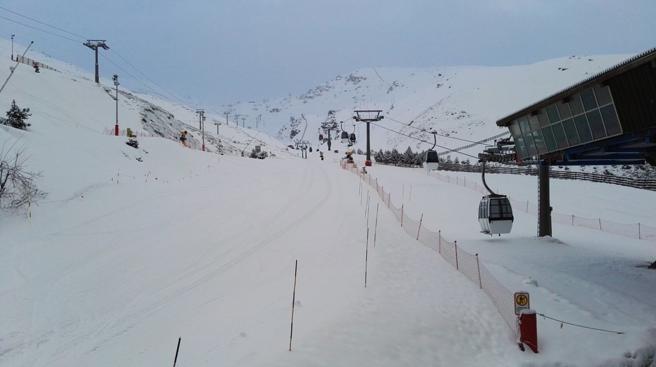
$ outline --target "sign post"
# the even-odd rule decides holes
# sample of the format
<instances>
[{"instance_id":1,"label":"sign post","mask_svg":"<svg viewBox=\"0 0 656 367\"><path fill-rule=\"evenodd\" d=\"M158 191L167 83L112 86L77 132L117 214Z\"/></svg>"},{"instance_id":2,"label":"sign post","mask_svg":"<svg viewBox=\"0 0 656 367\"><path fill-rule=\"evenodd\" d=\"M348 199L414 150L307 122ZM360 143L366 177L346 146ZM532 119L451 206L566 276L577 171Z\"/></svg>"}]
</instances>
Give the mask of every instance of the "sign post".
<instances>
[{"instance_id":1,"label":"sign post","mask_svg":"<svg viewBox=\"0 0 656 367\"><path fill-rule=\"evenodd\" d=\"M518 327L519 331L519 340L518 345L521 350L524 351L524 344L528 346L534 353L538 353L537 325L536 312L530 308L530 296L528 292L521 291L519 292L515 292L513 296L514 300L514 311L517 316Z\"/></svg>"}]
</instances>

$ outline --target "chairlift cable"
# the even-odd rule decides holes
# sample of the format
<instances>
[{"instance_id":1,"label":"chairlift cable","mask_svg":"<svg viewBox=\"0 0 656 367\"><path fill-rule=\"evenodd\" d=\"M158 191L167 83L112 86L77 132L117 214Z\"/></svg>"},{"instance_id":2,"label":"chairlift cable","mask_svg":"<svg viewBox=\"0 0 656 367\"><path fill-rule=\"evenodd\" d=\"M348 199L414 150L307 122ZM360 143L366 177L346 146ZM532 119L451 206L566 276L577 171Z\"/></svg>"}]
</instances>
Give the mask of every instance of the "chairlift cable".
<instances>
[{"instance_id":1,"label":"chairlift cable","mask_svg":"<svg viewBox=\"0 0 656 367\"><path fill-rule=\"evenodd\" d=\"M428 144L432 144L432 142L409 135L389 128L381 125L377 123L371 122L371 124L381 128L412 139ZM475 156L470 154L457 151L453 153L457 153L471 158L477 159L479 158ZM436 146L443 149L450 149L450 148L436 144L435 146Z\"/></svg>"}]
</instances>

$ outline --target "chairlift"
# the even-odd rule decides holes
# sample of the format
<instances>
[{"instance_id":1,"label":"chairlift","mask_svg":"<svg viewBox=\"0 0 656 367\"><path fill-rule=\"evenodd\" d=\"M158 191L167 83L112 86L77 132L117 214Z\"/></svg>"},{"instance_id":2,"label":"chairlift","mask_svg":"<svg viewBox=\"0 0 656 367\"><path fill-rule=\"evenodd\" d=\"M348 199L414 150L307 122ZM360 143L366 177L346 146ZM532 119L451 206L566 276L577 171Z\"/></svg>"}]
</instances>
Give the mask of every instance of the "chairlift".
<instances>
[{"instance_id":1,"label":"chairlift","mask_svg":"<svg viewBox=\"0 0 656 367\"><path fill-rule=\"evenodd\" d=\"M349 135L346 131L342 131L341 134L341 142L345 144L348 144L350 142Z\"/></svg>"},{"instance_id":2,"label":"chairlift","mask_svg":"<svg viewBox=\"0 0 656 367\"><path fill-rule=\"evenodd\" d=\"M431 131L432 135L433 133L434 142L433 146L428 150L426 151L425 156L424 165L425 163L425 168L430 171L433 170L437 170L439 162L439 158L437 153L434 149L436 145L436 136L437 132L435 131Z\"/></svg>"},{"instance_id":3,"label":"chairlift","mask_svg":"<svg viewBox=\"0 0 656 367\"><path fill-rule=\"evenodd\" d=\"M355 125L356 124L353 124L353 128L354 128L353 132L349 135L349 139L351 144L352 145L356 143L356 142Z\"/></svg>"},{"instance_id":4,"label":"chairlift","mask_svg":"<svg viewBox=\"0 0 656 367\"><path fill-rule=\"evenodd\" d=\"M350 141L348 132L346 132L343 128L343 121L340 121L340 125L341 135L340 134L341 142L344 144L349 144Z\"/></svg>"},{"instance_id":5,"label":"chairlift","mask_svg":"<svg viewBox=\"0 0 656 367\"><path fill-rule=\"evenodd\" d=\"M483 196L479 205L478 218L482 233L493 235L496 234L500 235L510 233L514 219L510 202L506 195L501 195L492 191L486 183L485 178L485 160L482 163L482 181L484 186L491 194Z\"/></svg>"}]
</instances>

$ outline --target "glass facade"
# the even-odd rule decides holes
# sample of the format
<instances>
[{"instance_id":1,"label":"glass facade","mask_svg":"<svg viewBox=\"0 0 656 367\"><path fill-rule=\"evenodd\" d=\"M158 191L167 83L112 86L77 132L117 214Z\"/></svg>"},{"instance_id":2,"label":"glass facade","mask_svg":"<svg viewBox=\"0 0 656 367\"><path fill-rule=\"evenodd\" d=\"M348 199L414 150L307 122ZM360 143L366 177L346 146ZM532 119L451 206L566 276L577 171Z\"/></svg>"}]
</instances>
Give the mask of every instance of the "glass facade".
<instances>
[{"instance_id":1,"label":"glass facade","mask_svg":"<svg viewBox=\"0 0 656 367\"><path fill-rule=\"evenodd\" d=\"M529 159L535 156L556 151L621 134L622 130L609 86L598 85L592 88L588 88L561 101L548 106L542 110L532 112L530 115L521 117L513 121L510 126L510 131L513 136L518 156L522 159Z\"/></svg>"}]
</instances>

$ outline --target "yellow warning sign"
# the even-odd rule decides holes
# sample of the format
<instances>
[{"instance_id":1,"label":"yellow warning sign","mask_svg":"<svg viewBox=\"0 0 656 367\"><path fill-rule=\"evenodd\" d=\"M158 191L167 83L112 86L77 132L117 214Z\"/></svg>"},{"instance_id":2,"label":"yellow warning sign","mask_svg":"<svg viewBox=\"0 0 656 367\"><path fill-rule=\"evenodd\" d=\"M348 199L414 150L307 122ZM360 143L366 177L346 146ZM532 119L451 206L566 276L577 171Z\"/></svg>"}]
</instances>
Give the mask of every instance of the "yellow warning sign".
<instances>
[{"instance_id":1,"label":"yellow warning sign","mask_svg":"<svg viewBox=\"0 0 656 367\"><path fill-rule=\"evenodd\" d=\"M515 314L518 315L522 311L520 310L525 310L530 309L530 302L529 293L527 292L518 292L514 293L514 302Z\"/></svg>"}]
</instances>

